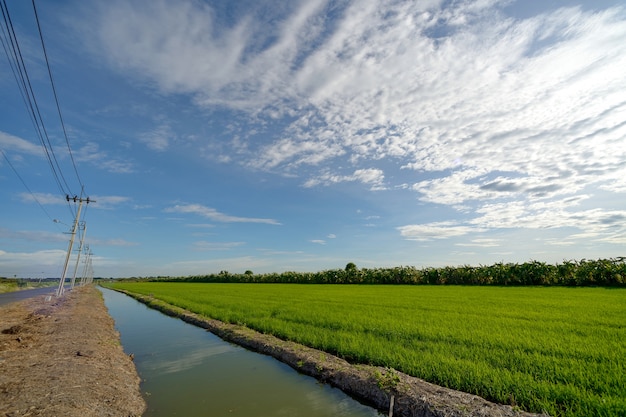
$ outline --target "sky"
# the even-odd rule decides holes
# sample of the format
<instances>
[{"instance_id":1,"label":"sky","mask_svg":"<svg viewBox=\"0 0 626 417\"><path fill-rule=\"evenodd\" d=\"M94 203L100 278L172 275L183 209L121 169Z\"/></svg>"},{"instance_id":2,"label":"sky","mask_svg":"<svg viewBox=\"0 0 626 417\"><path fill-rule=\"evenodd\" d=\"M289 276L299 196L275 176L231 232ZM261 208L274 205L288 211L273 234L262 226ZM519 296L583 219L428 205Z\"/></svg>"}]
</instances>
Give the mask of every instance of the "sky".
<instances>
[{"instance_id":1,"label":"sky","mask_svg":"<svg viewBox=\"0 0 626 417\"><path fill-rule=\"evenodd\" d=\"M82 205L81 223L67 271L71 277L83 231L96 277L181 276L215 273L310 271L343 268L349 261L366 268L401 266L431 267L538 261L547 263L626 256L626 7L621 1L467 0L306 0L300 1L230 0L36 1L41 38L31 1L7 0L7 6L38 109L46 134L42 137L16 81L7 28L1 20L0 105L0 277L61 277L78 203L65 201L67 195L91 200Z\"/></svg>"}]
</instances>

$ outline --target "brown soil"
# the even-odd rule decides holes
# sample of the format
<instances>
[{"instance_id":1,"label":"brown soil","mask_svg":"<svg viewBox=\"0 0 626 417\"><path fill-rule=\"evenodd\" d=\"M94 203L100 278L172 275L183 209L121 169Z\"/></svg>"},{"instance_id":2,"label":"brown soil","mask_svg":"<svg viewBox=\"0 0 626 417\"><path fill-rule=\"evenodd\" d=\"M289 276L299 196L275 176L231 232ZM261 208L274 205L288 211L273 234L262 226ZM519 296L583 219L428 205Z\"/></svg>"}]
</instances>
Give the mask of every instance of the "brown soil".
<instances>
[{"instance_id":1,"label":"brown soil","mask_svg":"<svg viewBox=\"0 0 626 417\"><path fill-rule=\"evenodd\" d=\"M272 356L285 363L300 372L337 387L349 395L386 413L389 409L393 398L393 417L403 417L529 417L538 415L519 411L510 406L491 403L480 397L434 385L391 369L359 364L351 364L340 358L321 351L254 331L246 327L228 324L206 318L155 299L128 293L135 298L151 307L195 325L206 329L225 340L238 344L251 350Z\"/></svg>"},{"instance_id":2,"label":"brown soil","mask_svg":"<svg viewBox=\"0 0 626 417\"><path fill-rule=\"evenodd\" d=\"M59 298L42 296L0 307L0 416L8 417L25 416L125 416L141 416L146 406L139 389L140 380L132 361L123 351L112 319L108 314L100 292L92 286L75 289Z\"/></svg>"}]
</instances>

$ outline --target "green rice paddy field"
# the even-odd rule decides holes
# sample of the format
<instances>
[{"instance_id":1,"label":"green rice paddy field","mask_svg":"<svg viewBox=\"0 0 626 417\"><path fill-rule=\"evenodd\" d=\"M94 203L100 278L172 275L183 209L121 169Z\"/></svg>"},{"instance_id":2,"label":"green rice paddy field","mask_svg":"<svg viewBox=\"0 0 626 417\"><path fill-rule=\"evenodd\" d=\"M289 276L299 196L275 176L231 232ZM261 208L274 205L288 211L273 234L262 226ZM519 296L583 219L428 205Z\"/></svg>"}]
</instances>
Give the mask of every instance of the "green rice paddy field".
<instances>
[{"instance_id":1,"label":"green rice paddy field","mask_svg":"<svg viewBox=\"0 0 626 417\"><path fill-rule=\"evenodd\" d=\"M333 353L350 361L390 367L440 385L476 394L496 402L510 404L531 412L545 411L554 416L626 416L626 289L542 287L420 286L276 284L119 283L112 287L155 297L172 304L221 321L243 324L251 328Z\"/></svg>"}]
</instances>

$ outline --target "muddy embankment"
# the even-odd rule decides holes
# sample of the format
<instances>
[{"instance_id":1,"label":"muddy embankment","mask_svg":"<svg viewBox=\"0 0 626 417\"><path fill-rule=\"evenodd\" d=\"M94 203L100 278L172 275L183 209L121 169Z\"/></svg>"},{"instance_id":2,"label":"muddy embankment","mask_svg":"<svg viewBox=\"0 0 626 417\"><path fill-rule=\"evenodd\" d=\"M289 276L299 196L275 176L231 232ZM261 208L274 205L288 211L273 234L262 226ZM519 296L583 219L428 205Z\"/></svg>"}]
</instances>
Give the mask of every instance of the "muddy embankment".
<instances>
[{"instance_id":1,"label":"muddy embankment","mask_svg":"<svg viewBox=\"0 0 626 417\"><path fill-rule=\"evenodd\" d=\"M189 323L206 329L223 339L260 353L269 355L287 364L298 371L336 387L355 398L384 412L388 412L393 398L393 417L469 417L529 417L538 415L519 411L510 406L491 403L480 397L434 385L391 369L351 363L325 352L254 331L246 327L224 323L216 320L207 319L198 315L150 297L124 292L141 302L170 316L179 318Z\"/></svg>"},{"instance_id":2,"label":"muddy embankment","mask_svg":"<svg viewBox=\"0 0 626 417\"><path fill-rule=\"evenodd\" d=\"M0 416L6 417L29 416L71 417L112 416L119 417L142 416L146 406L139 389L140 381L133 362L123 351L113 320L109 315L100 292L92 286L75 289L61 297L40 296L0 307Z\"/></svg>"}]
</instances>

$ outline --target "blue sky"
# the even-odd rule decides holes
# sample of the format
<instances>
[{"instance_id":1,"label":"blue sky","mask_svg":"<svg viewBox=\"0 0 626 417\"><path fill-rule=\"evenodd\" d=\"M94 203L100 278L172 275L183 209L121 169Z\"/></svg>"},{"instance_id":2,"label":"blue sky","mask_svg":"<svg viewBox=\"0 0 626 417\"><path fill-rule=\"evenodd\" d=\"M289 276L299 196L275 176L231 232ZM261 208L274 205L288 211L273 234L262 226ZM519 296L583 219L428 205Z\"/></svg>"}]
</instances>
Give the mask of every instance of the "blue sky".
<instances>
[{"instance_id":1,"label":"blue sky","mask_svg":"<svg viewBox=\"0 0 626 417\"><path fill-rule=\"evenodd\" d=\"M37 2L37 10L63 119L77 171L76 175L57 111L31 3L9 0L8 7L36 99L66 186L57 185L3 50L0 62L0 256L0 276L60 276L76 205L65 202L65 190L96 200L83 211L95 276L194 275L221 271L244 272L318 271L356 263L358 267L473 265L536 260L555 263L570 259L626 256L626 7L619 1L384 1L197 1L133 0Z\"/></svg>"}]
</instances>

